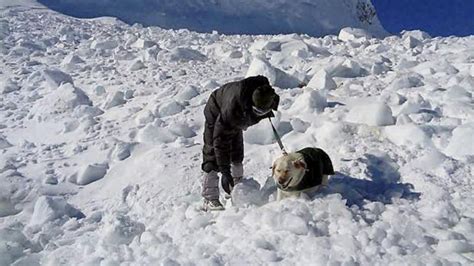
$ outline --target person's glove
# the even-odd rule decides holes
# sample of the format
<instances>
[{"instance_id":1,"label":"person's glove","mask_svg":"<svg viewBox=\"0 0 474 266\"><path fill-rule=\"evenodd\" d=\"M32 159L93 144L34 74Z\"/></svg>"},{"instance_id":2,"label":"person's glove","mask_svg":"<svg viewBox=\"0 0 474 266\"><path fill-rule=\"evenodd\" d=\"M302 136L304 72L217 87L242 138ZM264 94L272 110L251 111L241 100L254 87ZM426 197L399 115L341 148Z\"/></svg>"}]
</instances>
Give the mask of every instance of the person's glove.
<instances>
[{"instance_id":1,"label":"person's glove","mask_svg":"<svg viewBox=\"0 0 474 266\"><path fill-rule=\"evenodd\" d=\"M222 187L226 193L230 195L232 190L234 186L234 183L233 178L230 173L226 172L222 173L221 183Z\"/></svg>"}]
</instances>

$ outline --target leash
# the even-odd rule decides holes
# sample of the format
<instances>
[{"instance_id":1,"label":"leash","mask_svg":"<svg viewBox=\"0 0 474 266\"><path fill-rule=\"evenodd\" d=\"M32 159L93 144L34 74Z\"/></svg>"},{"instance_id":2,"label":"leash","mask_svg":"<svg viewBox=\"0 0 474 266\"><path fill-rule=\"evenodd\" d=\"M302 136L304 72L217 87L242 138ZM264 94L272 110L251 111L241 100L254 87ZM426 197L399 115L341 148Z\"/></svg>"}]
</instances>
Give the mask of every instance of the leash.
<instances>
[{"instance_id":1,"label":"leash","mask_svg":"<svg viewBox=\"0 0 474 266\"><path fill-rule=\"evenodd\" d=\"M288 154L284 147L280 137L277 131L272 122L270 117L268 117L269 120L273 130L273 132L278 144L279 144L279 146L282 151L283 155L288 155Z\"/></svg>"}]
</instances>

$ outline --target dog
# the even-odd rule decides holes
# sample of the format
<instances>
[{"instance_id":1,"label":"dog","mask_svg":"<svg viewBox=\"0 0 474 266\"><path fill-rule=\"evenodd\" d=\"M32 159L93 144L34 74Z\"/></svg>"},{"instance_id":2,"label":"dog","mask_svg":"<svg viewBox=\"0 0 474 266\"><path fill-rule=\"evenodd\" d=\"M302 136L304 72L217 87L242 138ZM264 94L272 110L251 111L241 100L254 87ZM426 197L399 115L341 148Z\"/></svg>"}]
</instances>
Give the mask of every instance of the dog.
<instances>
[{"instance_id":1,"label":"dog","mask_svg":"<svg viewBox=\"0 0 474 266\"><path fill-rule=\"evenodd\" d=\"M317 191L322 187L328 185L328 177L335 174L331 160L327 153L318 148L307 147L296 152L286 154L276 159L273 164L272 169L272 176L277 186L277 201L289 197L294 196L298 197L303 193L309 195Z\"/></svg>"}]
</instances>

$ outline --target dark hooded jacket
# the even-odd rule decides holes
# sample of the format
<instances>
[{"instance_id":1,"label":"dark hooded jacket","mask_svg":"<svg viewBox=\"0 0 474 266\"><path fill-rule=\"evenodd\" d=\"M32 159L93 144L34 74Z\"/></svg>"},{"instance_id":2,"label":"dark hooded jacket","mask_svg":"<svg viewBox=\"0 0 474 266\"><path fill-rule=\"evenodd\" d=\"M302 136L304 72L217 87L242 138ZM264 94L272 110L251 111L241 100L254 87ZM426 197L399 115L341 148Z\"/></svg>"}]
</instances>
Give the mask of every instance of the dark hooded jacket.
<instances>
[{"instance_id":1,"label":"dark hooded jacket","mask_svg":"<svg viewBox=\"0 0 474 266\"><path fill-rule=\"evenodd\" d=\"M285 189L287 191L299 191L320 185L321 185L322 181L323 175L335 175L332 163L328 154L321 149L317 148L305 148L296 152L302 154L307 165L307 171L306 173L300 182L296 187Z\"/></svg>"},{"instance_id":2,"label":"dark hooded jacket","mask_svg":"<svg viewBox=\"0 0 474 266\"><path fill-rule=\"evenodd\" d=\"M273 111L263 116L256 116L252 109L252 95L256 88L265 85L269 85L268 79L263 76L255 76L238 81L225 84L211 94L204 110L206 122L206 129L204 138L205 144L212 147L214 151L215 159L208 155L204 151L204 160L203 171L217 170L223 172L229 172L231 160L230 155L233 150L243 150L243 142L236 144L230 145L233 138L239 134L241 138L242 131L266 118L274 116ZM272 109L276 111L279 103L279 96L275 93L274 103ZM206 161L215 161L216 166L205 166ZM216 167L219 169L211 169Z\"/></svg>"}]
</instances>

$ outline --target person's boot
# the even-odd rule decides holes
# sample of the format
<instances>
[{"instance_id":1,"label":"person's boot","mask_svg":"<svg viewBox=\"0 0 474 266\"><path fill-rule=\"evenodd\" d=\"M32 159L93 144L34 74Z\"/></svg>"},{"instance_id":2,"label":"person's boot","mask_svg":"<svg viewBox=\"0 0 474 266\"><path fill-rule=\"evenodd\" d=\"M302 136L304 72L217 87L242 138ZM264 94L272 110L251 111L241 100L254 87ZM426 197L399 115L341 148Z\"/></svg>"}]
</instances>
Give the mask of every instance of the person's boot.
<instances>
[{"instance_id":1,"label":"person's boot","mask_svg":"<svg viewBox=\"0 0 474 266\"><path fill-rule=\"evenodd\" d=\"M224 206L223 206L219 200L220 199L208 200L209 199L204 199L203 206L202 205L202 210L207 211L220 211L225 210Z\"/></svg>"},{"instance_id":2,"label":"person's boot","mask_svg":"<svg viewBox=\"0 0 474 266\"><path fill-rule=\"evenodd\" d=\"M205 211L224 210L223 206L219 200L219 186L218 188L219 181L219 177L216 171L212 171L205 174L202 184L202 195L204 199L202 209Z\"/></svg>"}]
</instances>

